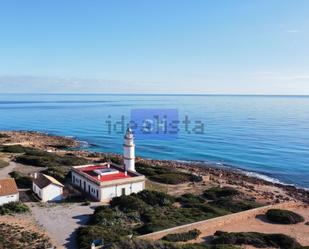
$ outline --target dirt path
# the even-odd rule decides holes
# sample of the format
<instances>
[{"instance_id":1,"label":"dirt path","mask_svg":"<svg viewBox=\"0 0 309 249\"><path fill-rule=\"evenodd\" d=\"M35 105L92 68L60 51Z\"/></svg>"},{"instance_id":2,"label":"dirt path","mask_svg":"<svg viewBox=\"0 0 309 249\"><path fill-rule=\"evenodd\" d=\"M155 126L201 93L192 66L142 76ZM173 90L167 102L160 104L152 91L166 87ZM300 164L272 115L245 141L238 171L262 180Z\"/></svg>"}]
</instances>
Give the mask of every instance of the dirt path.
<instances>
[{"instance_id":1,"label":"dirt path","mask_svg":"<svg viewBox=\"0 0 309 249\"><path fill-rule=\"evenodd\" d=\"M47 232L51 239L57 243L57 248L77 249L76 240L76 229L80 226L85 224L89 220L89 215L93 213L95 206L100 205L96 203L89 206L82 206L79 204L47 204L43 206L41 204L33 203L29 205L31 209L33 215L38 224L42 226Z\"/></svg>"},{"instance_id":2,"label":"dirt path","mask_svg":"<svg viewBox=\"0 0 309 249\"><path fill-rule=\"evenodd\" d=\"M9 161L9 165L5 167L0 169L0 179L6 178L10 177L9 173L11 173L19 164L16 163L12 161Z\"/></svg>"}]
</instances>

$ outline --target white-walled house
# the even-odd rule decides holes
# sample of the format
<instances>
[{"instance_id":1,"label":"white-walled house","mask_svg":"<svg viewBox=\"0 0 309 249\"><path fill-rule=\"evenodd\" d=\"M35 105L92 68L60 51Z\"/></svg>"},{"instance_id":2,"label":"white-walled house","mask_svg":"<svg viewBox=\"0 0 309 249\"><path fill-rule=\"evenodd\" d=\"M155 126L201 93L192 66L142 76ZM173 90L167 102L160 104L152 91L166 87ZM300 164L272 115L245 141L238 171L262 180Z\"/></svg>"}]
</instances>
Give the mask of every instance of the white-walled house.
<instances>
[{"instance_id":1,"label":"white-walled house","mask_svg":"<svg viewBox=\"0 0 309 249\"><path fill-rule=\"evenodd\" d=\"M63 199L63 188L64 186L58 181L54 178L45 174L35 173L34 176L32 187L33 192L40 198L42 202L55 201L59 201Z\"/></svg>"},{"instance_id":2,"label":"white-walled house","mask_svg":"<svg viewBox=\"0 0 309 249\"><path fill-rule=\"evenodd\" d=\"M19 201L19 193L16 184L15 180L12 178L9 178L5 179L1 179L0 182L0 206L7 203Z\"/></svg>"},{"instance_id":3,"label":"white-walled house","mask_svg":"<svg viewBox=\"0 0 309 249\"><path fill-rule=\"evenodd\" d=\"M103 164L78 166L73 167L72 172L72 184L76 186L83 191L95 199L99 201L105 202L110 200L115 197L118 197L122 195L129 195L133 193L137 193L145 189L145 176L142 175L136 172L126 171L121 167L117 165L108 163Z\"/></svg>"},{"instance_id":4,"label":"white-walled house","mask_svg":"<svg viewBox=\"0 0 309 249\"><path fill-rule=\"evenodd\" d=\"M133 193L137 193L145 189L145 176L135 171L135 148L132 131L128 129L124 137L124 153L123 157L124 161L124 165L122 166L111 163L107 163L92 165L76 166L72 168L72 184L76 186L96 200L104 202L109 201L113 198L123 195L129 195Z\"/></svg>"}]
</instances>

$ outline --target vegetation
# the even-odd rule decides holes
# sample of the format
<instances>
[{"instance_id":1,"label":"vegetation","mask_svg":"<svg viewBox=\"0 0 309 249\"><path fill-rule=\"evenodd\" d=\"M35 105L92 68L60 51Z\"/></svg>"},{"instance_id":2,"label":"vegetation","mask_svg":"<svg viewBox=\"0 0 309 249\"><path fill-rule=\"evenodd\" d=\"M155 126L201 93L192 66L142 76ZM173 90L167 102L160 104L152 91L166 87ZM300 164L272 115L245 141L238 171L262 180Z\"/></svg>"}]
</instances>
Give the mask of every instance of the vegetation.
<instances>
[{"instance_id":1,"label":"vegetation","mask_svg":"<svg viewBox=\"0 0 309 249\"><path fill-rule=\"evenodd\" d=\"M7 153L26 153L27 151L31 151L35 149L24 147L20 145L11 145L9 146L3 146L1 147L1 151Z\"/></svg>"},{"instance_id":2,"label":"vegetation","mask_svg":"<svg viewBox=\"0 0 309 249\"><path fill-rule=\"evenodd\" d=\"M275 209L271 209L267 211L266 216L269 221L281 224L296 224L302 222L304 222L304 218L300 215L294 212L287 210Z\"/></svg>"},{"instance_id":3,"label":"vegetation","mask_svg":"<svg viewBox=\"0 0 309 249\"><path fill-rule=\"evenodd\" d=\"M81 248L89 248L89 244L94 239L104 239L105 243L114 243L119 241L124 237L130 235L139 235L153 232L168 228L203 220L231 213L224 205L220 206L220 203L207 202L207 199L202 195L186 194L176 198L164 193L153 191L146 190L129 196L123 196L115 198L111 201L110 206L103 206L97 207L89 222L88 226L83 227L78 230L78 242ZM238 204L239 201L228 199L239 205L239 209L244 208L242 211L249 208L256 207L256 202L253 206L248 205ZM209 247L193 247L191 248L207 248Z\"/></svg>"},{"instance_id":4,"label":"vegetation","mask_svg":"<svg viewBox=\"0 0 309 249\"><path fill-rule=\"evenodd\" d=\"M199 244L191 244L181 245L172 243L162 242L153 242L134 239L135 240L126 240L124 239L112 244L111 249L239 249L239 247L237 247L229 245L208 245L203 243Z\"/></svg>"},{"instance_id":5,"label":"vegetation","mask_svg":"<svg viewBox=\"0 0 309 249\"><path fill-rule=\"evenodd\" d=\"M28 176L24 176L19 173L20 172L14 171L10 173L10 176L15 179L16 183L19 189L20 188L31 188L32 186L32 181L30 177Z\"/></svg>"},{"instance_id":6,"label":"vegetation","mask_svg":"<svg viewBox=\"0 0 309 249\"><path fill-rule=\"evenodd\" d=\"M26 248L28 249L49 248L52 246L48 238L42 234L39 234L35 232L33 232L29 230L25 230L24 228L17 225L11 225L4 223L0 223L0 248L3 249L7 248L22 249Z\"/></svg>"},{"instance_id":7,"label":"vegetation","mask_svg":"<svg viewBox=\"0 0 309 249\"><path fill-rule=\"evenodd\" d=\"M172 234L169 234L163 237L162 240L168 241L171 242L184 242L195 239L202 233L199 230L195 229L189 231L188 232Z\"/></svg>"},{"instance_id":8,"label":"vegetation","mask_svg":"<svg viewBox=\"0 0 309 249\"><path fill-rule=\"evenodd\" d=\"M198 182L202 181L202 177L192 174L182 172L178 170L160 166L157 165L153 166L143 162L137 162L136 165L136 170L140 173L148 177L150 180L166 184L174 184L172 185L188 182Z\"/></svg>"},{"instance_id":9,"label":"vegetation","mask_svg":"<svg viewBox=\"0 0 309 249\"><path fill-rule=\"evenodd\" d=\"M206 197L208 199L215 200L219 199L223 197L232 197L238 194L238 191L236 189L229 187L224 187L222 188L218 187L214 187L209 189L204 192L204 197Z\"/></svg>"},{"instance_id":10,"label":"vegetation","mask_svg":"<svg viewBox=\"0 0 309 249\"><path fill-rule=\"evenodd\" d=\"M44 167L48 168L42 172L50 175L61 181L64 181L68 175L70 171L70 167L76 165L81 165L89 163L89 161L83 158L78 157L72 154L60 155L39 150L30 148L21 147L23 154L16 157L16 162L28 165L40 167ZM17 151L21 148L17 147L13 151ZM12 149L11 147L9 150L12 151Z\"/></svg>"},{"instance_id":11,"label":"vegetation","mask_svg":"<svg viewBox=\"0 0 309 249\"><path fill-rule=\"evenodd\" d=\"M0 138L9 138L11 136L6 135L8 134L0 133Z\"/></svg>"},{"instance_id":12,"label":"vegetation","mask_svg":"<svg viewBox=\"0 0 309 249\"><path fill-rule=\"evenodd\" d=\"M20 202L9 202L11 203L2 204L4 205L0 206L0 215L8 215L20 213L25 213L30 211L29 207L24 204Z\"/></svg>"},{"instance_id":13,"label":"vegetation","mask_svg":"<svg viewBox=\"0 0 309 249\"><path fill-rule=\"evenodd\" d=\"M215 238L213 239L212 244L222 244L243 245L241 244L251 245L258 248L263 248L270 247L274 248L291 249L301 248L301 246L295 239L283 234L267 234L252 232L236 233L232 233L217 231L215 234Z\"/></svg>"},{"instance_id":14,"label":"vegetation","mask_svg":"<svg viewBox=\"0 0 309 249\"><path fill-rule=\"evenodd\" d=\"M3 168L9 165L9 163L5 161L0 159L0 168Z\"/></svg>"}]
</instances>

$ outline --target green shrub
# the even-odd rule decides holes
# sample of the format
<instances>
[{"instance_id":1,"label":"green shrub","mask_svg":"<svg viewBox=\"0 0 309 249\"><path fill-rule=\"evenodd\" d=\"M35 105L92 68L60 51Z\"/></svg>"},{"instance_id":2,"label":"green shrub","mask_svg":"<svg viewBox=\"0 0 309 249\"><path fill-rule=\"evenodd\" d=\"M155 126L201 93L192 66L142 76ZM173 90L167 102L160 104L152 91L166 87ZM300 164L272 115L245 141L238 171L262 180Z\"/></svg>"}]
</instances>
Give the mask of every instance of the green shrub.
<instances>
[{"instance_id":1,"label":"green shrub","mask_svg":"<svg viewBox=\"0 0 309 249\"><path fill-rule=\"evenodd\" d=\"M87 226L83 227L79 227L77 231L77 242L79 246L80 249L89 249L91 244L94 240L103 239L105 243L109 243L118 241L119 239L118 234L116 234L109 230L101 226Z\"/></svg>"},{"instance_id":2,"label":"green shrub","mask_svg":"<svg viewBox=\"0 0 309 249\"><path fill-rule=\"evenodd\" d=\"M12 145L10 146L3 146L2 148L2 152L11 153L25 153L25 147L24 147L20 145Z\"/></svg>"},{"instance_id":3,"label":"green shrub","mask_svg":"<svg viewBox=\"0 0 309 249\"><path fill-rule=\"evenodd\" d=\"M195 239L202 233L199 230L195 229L189 231L188 232L172 234L169 234L163 237L162 240L168 241L171 242L180 242L180 241L184 242Z\"/></svg>"},{"instance_id":4,"label":"green shrub","mask_svg":"<svg viewBox=\"0 0 309 249\"><path fill-rule=\"evenodd\" d=\"M236 189L229 187L224 187L222 188L218 187L214 187L209 189L205 191L204 192L203 196L209 199L214 200L224 197L232 197L238 194L239 193Z\"/></svg>"},{"instance_id":5,"label":"green shrub","mask_svg":"<svg viewBox=\"0 0 309 249\"><path fill-rule=\"evenodd\" d=\"M2 204L4 205L0 206L0 215L7 215L19 213L25 213L30 211L29 207L24 204L20 202L9 202L11 203Z\"/></svg>"},{"instance_id":6,"label":"green shrub","mask_svg":"<svg viewBox=\"0 0 309 249\"><path fill-rule=\"evenodd\" d=\"M138 198L139 198L149 205L154 206L166 206L171 204L174 202L174 198L171 196L162 192L146 190L143 190L137 194Z\"/></svg>"},{"instance_id":7,"label":"green shrub","mask_svg":"<svg viewBox=\"0 0 309 249\"><path fill-rule=\"evenodd\" d=\"M23 164L41 167L45 167L66 166L72 166L85 164L89 163L89 161L83 158L82 158L75 156L66 155L62 156L51 153L39 151L32 151L34 152L27 153L16 158L16 161Z\"/></svg>"},{"instance_id":8,"label":"green shrub","mask_svg":"<svg viewBox=\"0 0 309 249\"><path fill-rule=\"evenodd\" d=\"M269 221L281 224L296 224L304 221L304 218L300 215L294 212L287 210L275 209L271 209L266 212L266 216Z\"/></svg>"},{"instance_id":9,"label":"green shrub","mask_svg":"<svg viewBox=\"0 0 309 249\"><path fill-rule=\"evenodd\" d=\"M222 244L243 245L241 244L250 245L260 248L271 247L286 249L297 249L300 245L295 239L283 234L266 234L254 232L232 233L217 231L214 238L211 243L214 244Z\"/></svg>"},{"instance_id":10,"label":"green shrub","mask_svg":"<svg viewBox=\"0 0 309 249\"><path fill-rule=\"evenodd\" d=\"M147 208L147 204L142 200L135 195L133 194L129 196L125 196L117 197L113 198L110 203L111 207L115 208L119 208L120 210L125 212L138 211L142 212L143 210Z\"/></svg>"},{"instance_id":11,"label":"green shrub","mask_svg":"<svg viewBox=\"0 0 309 249\"><path fill-rule=\"evenodd\" d=\"M260 207L261 206L257 203L253 201L239 200L234 200L227 198L222 198L215 201L211 202L211 206L212 206L234 213L243 211L251 209Z\"/></svg>"},{"instance_id":12,"label":"green shrub","mask_svg":"<svg viewBox=\"0 0 309 249\"><path fill-rule=\"evenodd\" d=\"M19 173L15 171L14 171L10 173L10 176L15 179L16 183L19 189L20 188L31 188L32 186L32 180L31 178L27 176L23 176Z\"/></svg>"},{"instance_id":13,"label":"green shrub","mask_svg":"<svg viewBox=\"0 0 309 249\"><path fill-rule=\"evenodd\" d=\"M202 177L192 174L185 173L178 170L166 167L158 166L159 165L151 166L144 162L137 162L136 165L136 170L140 173L148 177L150 180L166 184L173 184L171 185L179 184L187 182L197 182L202 181Z\"/></svg>"}]
</instances>

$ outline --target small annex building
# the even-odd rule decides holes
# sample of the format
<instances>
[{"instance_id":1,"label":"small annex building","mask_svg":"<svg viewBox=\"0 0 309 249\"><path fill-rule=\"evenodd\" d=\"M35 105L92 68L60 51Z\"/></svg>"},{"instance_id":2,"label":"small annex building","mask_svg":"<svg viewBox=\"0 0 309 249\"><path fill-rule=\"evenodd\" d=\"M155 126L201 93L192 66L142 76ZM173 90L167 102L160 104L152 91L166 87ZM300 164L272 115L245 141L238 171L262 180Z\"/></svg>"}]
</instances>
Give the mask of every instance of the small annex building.
<instances>
[{"instance_id":1,"label":"small annex building","mask_svg":"<svg viewBox=\"0 0 309 249\"><path fill-rule=\"evenodd\" d=\"M65 187L61 183L51 176L39 173L35 173L34 175L32 187L33 192L40 198L42 202L55 201L59 201L63 199L63 187Z\"/></svg>"},{"instance_id":2,"label":"small annex building","mask_svg":"<svg viewBox=\"0 0 309 249\"><path fill-rule=\"evenodd\" d=\"M20 201L19 200L19 194L15 180L12 178L8 178L4 179L1 179L0 182L0 206L7 203Z\"/></svg>"}]
</instances>

